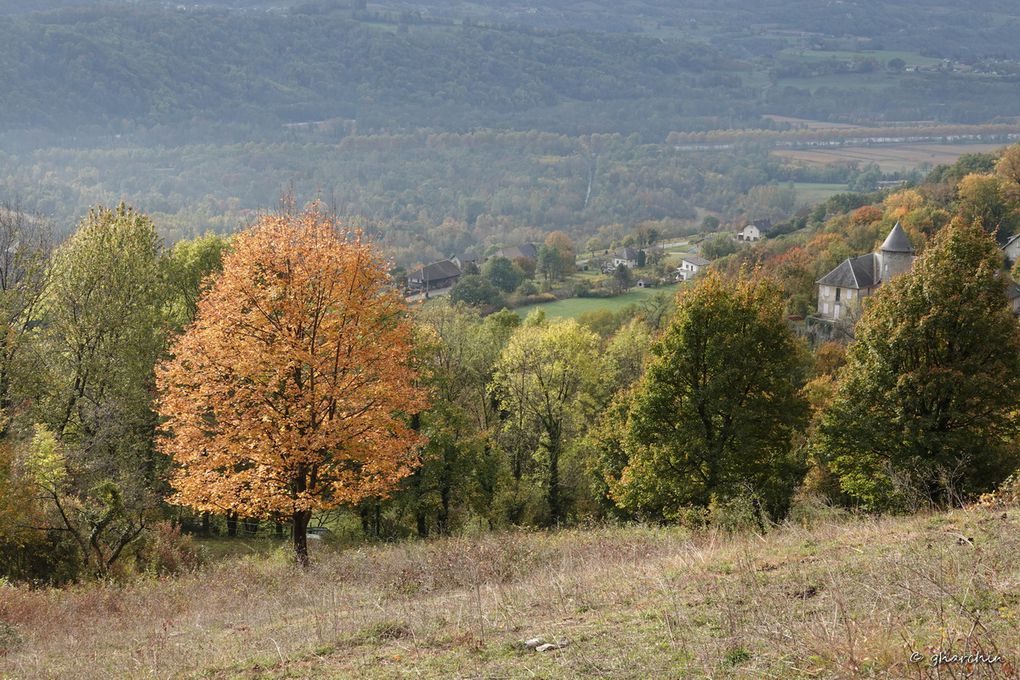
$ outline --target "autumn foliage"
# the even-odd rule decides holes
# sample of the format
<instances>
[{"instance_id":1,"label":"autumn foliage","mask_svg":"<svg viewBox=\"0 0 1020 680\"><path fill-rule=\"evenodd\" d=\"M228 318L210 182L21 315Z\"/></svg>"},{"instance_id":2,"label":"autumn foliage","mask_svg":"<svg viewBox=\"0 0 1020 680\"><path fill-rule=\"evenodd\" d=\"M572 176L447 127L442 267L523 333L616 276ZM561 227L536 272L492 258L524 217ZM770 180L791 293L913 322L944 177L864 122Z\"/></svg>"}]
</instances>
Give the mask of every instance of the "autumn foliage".
<instances>
[{"instance_id":1,"label":"autumn foliage","mask_svg":"<svg viewBox=\"0 0 1020 680\"><path fill-rule=\"evenodd\" d=\"M232 251L224 257L223 272L199 303L196 320L172 347L172 358L159 369L160 413L166 419L161 447L175 462L172 501L202 511L235 511L247 516L292 518L298 561L307 562L305 535L310 513L386 494L415 467L422 438L409 427L405 416L421 411L427 403L411 362L411 330L402 298L388 287L384 264L358 233L347 233L314 209L298 215L270 215L236 238Z\"/></svg>"}]
</instances>

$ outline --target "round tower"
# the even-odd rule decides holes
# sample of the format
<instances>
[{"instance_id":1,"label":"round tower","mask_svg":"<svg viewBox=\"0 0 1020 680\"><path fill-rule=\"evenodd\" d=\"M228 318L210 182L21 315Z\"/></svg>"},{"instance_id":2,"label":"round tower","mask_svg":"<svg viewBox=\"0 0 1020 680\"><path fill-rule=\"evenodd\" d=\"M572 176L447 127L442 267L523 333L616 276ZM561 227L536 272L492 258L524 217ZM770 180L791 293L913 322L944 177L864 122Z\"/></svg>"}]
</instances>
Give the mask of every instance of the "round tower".
<instances>
[{"instance_id":1,"label":"round tower","mask_svg":"<svg viewBox=\"0 0 1020 680\"><path fill-rule=\"evenodd\" d=\"M883 242L879 253L881 262L880 279L882 283L910 270L915 256L915 251L906 233L898 221Z\"/></svg>"}]
</instances>

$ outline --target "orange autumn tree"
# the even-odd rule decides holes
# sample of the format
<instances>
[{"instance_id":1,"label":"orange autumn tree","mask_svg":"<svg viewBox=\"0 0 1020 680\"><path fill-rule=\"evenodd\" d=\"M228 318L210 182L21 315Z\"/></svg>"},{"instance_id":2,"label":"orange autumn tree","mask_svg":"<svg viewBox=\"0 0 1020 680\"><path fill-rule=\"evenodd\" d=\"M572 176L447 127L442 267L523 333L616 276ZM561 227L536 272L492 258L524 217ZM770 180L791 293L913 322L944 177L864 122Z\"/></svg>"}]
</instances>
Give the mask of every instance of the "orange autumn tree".
<instances>
[{"instance_id":1,"label":"orange autumn tree","mask_svg":"<svg viewBox=\"0 0 1020 680\"><path fill-rule=\"evenodd\" d=\"M347 233L313 207L299 215L269 215L235 239L232 251L224 257L223 272L200 301L196 318L172 349L172 357L158 370L159 411L166 420L160 448L174 460L171 501L202 511L234 511L249 517L288 516L292 519L296 560L308 565L306 534L311 513L386 494L417 465L417 450L424 442L406 423L406 417L423 409L427 403L411 361L411 328L403 299L388 284L384 264L358 233Z\"/></svg>"}]
</instances>

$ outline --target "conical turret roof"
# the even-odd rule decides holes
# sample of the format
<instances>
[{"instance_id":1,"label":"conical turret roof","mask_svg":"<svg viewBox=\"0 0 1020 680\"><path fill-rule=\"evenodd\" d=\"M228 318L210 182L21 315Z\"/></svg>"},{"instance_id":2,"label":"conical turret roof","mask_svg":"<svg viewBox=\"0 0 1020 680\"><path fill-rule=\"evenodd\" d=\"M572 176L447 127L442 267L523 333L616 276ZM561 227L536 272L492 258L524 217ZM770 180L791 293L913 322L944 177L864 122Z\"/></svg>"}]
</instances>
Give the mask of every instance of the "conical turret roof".
<instances>
[{"instance_id":1,"label":"conical turret roof","mask_svg":"<svg viewBox=\"0 0 1020 680\"><path fill-rule=\"evenodd\" d=\"M909 253L913 253L914 249L906 233L903 229L898 220L881 246L881 252Z\"/></svg>"}]
</instances>

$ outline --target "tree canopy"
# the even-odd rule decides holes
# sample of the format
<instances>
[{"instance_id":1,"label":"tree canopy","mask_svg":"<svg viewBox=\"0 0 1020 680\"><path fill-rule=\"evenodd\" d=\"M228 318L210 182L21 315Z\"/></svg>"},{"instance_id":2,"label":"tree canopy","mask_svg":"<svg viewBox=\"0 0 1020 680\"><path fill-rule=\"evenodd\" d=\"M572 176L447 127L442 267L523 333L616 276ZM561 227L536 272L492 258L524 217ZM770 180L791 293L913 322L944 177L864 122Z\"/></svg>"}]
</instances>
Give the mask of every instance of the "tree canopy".
<instances>
[{"instance_id":1,"label":"tree canopy","mask_svg":"<svg viewBox=\"0 0 1020 680\"><path fill-rule=\"evenodd\" d=\"M173 501L199 510L243 512L247 516L292 516L298 562L307 563L306 529L312 512L387 494L415 468L422 438L410 428L405 417L423 410L427 400L411 361L411 332L402 298L390 288L384 264L360 234L346 232L313 208L299 215L266 215L253 228L237 236L232 250L224 257L223 272L199 303L196 320L172 347L173 356L158 372L165 433L160 446L175 462Z\"/></svg>"},{"instance_id":2,"label":"tree canopy","mask_svg":"<svg viewBox=\"0 0 1020 680\"><path fill-rule=\"evenodd\" d=\"M804 351L784 322L782 298L777 287L765 279L747 276L729 282L712 272L679 299L677 312L660 339L652 346L652 360L634 396L628 419L627 445L630 456L614 494L624 508L660 517L679 517L687 506L708 508L713 502L742 497L754 500L774 518L785 514L791 495L805 472L803 453L795 449L792 439L807 421L806 403L801 393Z\"/></svg>"},{"instance_id":3,"label":"tree canopy","mask_svg":"<svg viewBox=\"0 0 1020 680\"><path fill-rule=\"evenodd\" d=\"M1017 465L1017 412L1020 407L1020 330L1006 302L1004 277L1000 272L1001 254L993 238L976 224L958 220L941 232L910 272L886 284L868 301L850 346L834 400L821 422L819 446L845 491L867 507L879 509L952 504L994 487Z\"/></svg>"}]
</instances>

